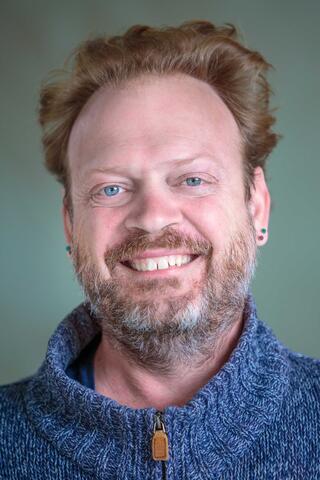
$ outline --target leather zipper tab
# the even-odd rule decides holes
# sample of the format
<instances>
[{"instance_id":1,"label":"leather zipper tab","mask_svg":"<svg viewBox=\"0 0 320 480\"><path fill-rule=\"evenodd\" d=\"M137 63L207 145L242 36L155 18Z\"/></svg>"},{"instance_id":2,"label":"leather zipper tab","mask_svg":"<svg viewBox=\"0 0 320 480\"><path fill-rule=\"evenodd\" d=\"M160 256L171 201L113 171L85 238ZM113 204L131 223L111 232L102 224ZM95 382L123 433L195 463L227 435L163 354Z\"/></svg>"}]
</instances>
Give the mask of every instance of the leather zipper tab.
<instances>
[{"instance_id":1,"label":"leather zipper tab","mask_svg":"<svg viewBox=\"0 0 320 480\"><path fill-rule=\"evenodd\" d=\"M153 460L160 461L167 461L169 458L169 446L167 433L166 433L162 417L161 412L157 412L155 416L154 430L152 440L152 456Z\"/></svg>"}]
</instances>

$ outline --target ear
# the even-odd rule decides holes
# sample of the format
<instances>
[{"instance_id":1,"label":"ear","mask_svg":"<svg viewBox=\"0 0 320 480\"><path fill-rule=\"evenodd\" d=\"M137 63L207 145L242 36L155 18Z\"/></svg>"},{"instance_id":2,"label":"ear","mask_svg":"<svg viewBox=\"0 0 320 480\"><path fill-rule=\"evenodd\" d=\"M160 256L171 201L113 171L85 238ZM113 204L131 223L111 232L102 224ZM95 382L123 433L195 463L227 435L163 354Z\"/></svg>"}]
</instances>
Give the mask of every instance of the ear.
<instances>
[{"instance_id":1,"label":"ear","mask_svg":"<svg viewBox=\"0 0 320 480\"><path fill-rule=\"evenodd\" d=\"M69 209L67 207L67 203L65 199L65 191L66 190L62 189L62 209L61 211L63 220L64 228L64 232L67 245L71 245L73 236L72 235L72 221L70 215Z\"/></svg>"},{"instance_id":2,"label":"ear","mask_svg":"<svg viewBox=\"0 0 320 480\"><path fill-rule=\"evenodd\" d=\"M267 243L268 237L268 230L270 211L271 202L270 195L266 182L264 173L262 167L257 167L254 171L254 182L251 188L251 198L249 202L249 210L250 210L257 235L257 244L261 246ZM263 228L267 231L264 233L261 231Z\"/></svg>"}]
</instances>

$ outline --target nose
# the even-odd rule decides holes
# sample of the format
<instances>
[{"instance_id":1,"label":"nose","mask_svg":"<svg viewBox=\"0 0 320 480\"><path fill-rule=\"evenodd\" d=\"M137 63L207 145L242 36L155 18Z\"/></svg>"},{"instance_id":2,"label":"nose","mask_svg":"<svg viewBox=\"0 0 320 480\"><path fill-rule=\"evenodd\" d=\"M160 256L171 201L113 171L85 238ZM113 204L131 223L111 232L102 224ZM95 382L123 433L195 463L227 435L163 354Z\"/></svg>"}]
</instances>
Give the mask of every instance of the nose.
<instances>
[{"instance_id":1,"label":"nose","mask_svg":"<svg viewBox=\"0 0 320 480\"><path fill-rule=\"evenodd\" d=\"M180 224L183 217L179 203L170 191L166 189L160 191L160 189L150 189L142 193L136 198L132 205L132 209L126 218L124 223L127 230L139 229L151 234L159 232L170 225Z\"/></svg>"}]
</instances>

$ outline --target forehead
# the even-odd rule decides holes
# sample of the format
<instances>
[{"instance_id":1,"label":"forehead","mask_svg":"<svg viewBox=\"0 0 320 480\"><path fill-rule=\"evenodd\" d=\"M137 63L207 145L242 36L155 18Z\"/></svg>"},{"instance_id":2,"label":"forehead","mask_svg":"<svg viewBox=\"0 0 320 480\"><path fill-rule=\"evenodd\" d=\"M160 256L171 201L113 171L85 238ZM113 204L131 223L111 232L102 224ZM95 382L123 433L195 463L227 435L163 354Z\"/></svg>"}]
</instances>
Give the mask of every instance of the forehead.
<instances>
[{"instance_id":1,"label":"forehead","mask_svg":"<svg viewBox=\"0 0 320 480\"><path fill-rule=\"evenodd\" d=\"M241 139L238 127L232 114L212 87L201 81L183 74L161 77L149 75L127 83L117 88L106 87L99 90L92 96L82 110L71 131L68 148L68 156L71 171L87 169L102 166L109 161L120 161L122 165L133 165L136 159L143 161L146 168L156 163L191 157L199 152L210 155L215 159L230 166L230 162L241 162Z\"/></svg>"}]
</instances>

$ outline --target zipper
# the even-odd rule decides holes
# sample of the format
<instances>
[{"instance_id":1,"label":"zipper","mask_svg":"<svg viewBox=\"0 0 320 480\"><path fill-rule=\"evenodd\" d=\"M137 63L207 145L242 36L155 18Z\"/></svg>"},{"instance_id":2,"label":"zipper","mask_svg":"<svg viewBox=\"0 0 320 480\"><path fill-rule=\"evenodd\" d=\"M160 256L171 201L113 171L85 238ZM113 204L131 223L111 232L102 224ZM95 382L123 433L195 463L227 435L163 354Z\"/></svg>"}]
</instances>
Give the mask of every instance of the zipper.
<instances>
[{"instance_id":1,"label":"zipper","mask_svg":"<svg viewBox=\"0 0 320 480\"><path fill-rule=\"evenodd\" d=\"M163 417L163 412L157 411L154 417L154 424L152 440L152 456L153 460L157 461L161 461L162 465L162 480L167 480L167 472L166 463L169 459L169 447L168 436L166 432Z\"/></svg>"}]
</instances>

